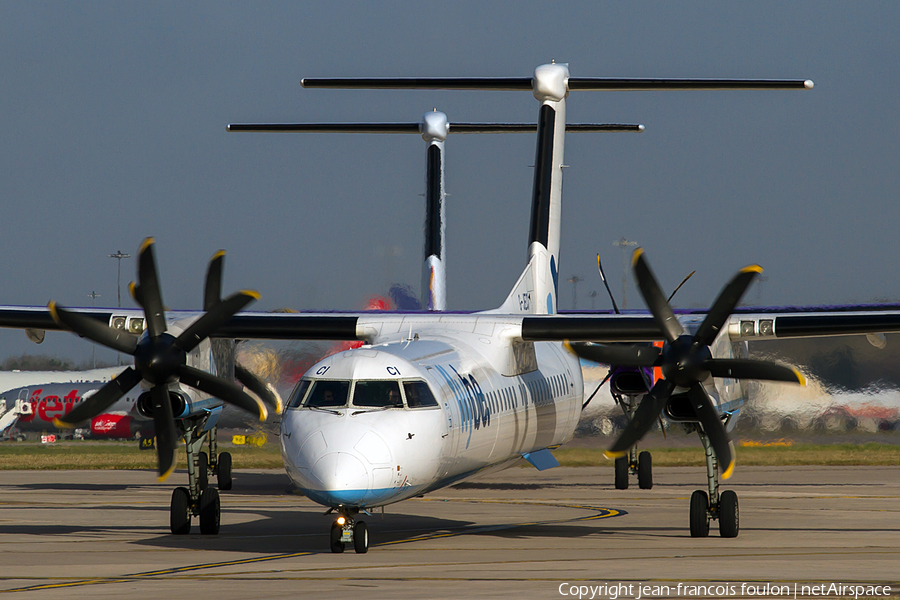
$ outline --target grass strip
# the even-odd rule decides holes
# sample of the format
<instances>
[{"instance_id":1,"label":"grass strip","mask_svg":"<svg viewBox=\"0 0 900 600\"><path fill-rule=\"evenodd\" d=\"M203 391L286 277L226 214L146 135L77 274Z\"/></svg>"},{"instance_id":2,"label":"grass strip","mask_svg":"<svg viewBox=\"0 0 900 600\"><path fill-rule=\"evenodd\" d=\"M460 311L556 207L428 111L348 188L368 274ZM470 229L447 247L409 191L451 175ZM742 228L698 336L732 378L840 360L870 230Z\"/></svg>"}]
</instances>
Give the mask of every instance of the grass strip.
<instances>
[{"instance_id":1,"label":"grass strip","mask_svg":"<svg viewBox=\"0 0 900 600\"><path fill-rule=\"evenodd\" d=\"M155 450L140 450L135 442L89 442L85 441L50 444L28 443L0 443L0 470L17 470L140 469L156 470L157 466L157 454ZM218 451L232 453L234 468L283 468L279 447L273 443L260 447L219 444ZM186 459L183 449L177 453L177 468L186 469Z\"/></svg>"},{"instance_id":2,"label":"grass strip","mask_svg":"<svg viewBox=\"0 0 900 600\"><path fill-rule=\"evenodd\" d=\"M735 451L737 464L744 466L770 466L815 465L835 466L846 465L900 465L900 445L868 442L860 444L847 443L833 444L819 444L805 443L788 446L736 446ZM651 452L654 466L704 466L706 462L704 451L699 445L695 447L673 448L640 448ZM562 466L613 466L613 461L605 459L602 449L563 448L553 451Z\"/></svg>"},{"instance_id":3,"label":"grass strip","mask_svg":"<svg viewBox=\"0 0 900 600\"><path fill-rule=\"evenodd\" d=\"M156 469L156 452L152 450L140 450L135 442L100 442L83 441L51 444L25 443L0 443L0 470ZM869 442L865 443L816 444L805 443L788 446L760 447L736 446L737 463L744 466L839 465L900 465L900 445ZM275 444L267 444L261 447L220 444L218 450L232 453L235 468L283 468L279 447ZM700 445L696 447L674 448L644 448L652 453L654 466L705 466L705 456ZM587 466L612 467L614 462L603 457L603 449L563 447L553 452L562 466L577 467ZM185 468L185 457L182 450L178 455L177 468Z\"/></svg>"}]
</instances>

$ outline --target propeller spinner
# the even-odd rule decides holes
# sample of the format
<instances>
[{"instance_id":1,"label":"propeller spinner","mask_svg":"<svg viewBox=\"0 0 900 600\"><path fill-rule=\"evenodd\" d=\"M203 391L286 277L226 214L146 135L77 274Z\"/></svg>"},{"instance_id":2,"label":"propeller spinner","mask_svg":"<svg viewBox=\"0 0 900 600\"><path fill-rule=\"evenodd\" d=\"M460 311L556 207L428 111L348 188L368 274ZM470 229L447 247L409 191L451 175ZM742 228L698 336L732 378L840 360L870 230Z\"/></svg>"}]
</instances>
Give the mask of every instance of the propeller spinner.
<instances>
[{"instance_id":1,"label":"propeller spinner","mask_svg":"<svg viewBox=\"0 0 900 600\"><path fill-rule=\"evenodd\" d=\"M665 343L662 349L644 345L606 345L590 343L572 343L568 346L579 357L602 363L636 367L661 367L663 377L657 381L637 409L623 432L606 453L612 457L620 456L643 437L658 418L674 393L684 394L708 437L721 467L723 479L729 478L734 468L734 453L726 431L713 402L703 385L710 376L787 382L805 384L805 379L798 371L772 362L746 359L712 358L710 347L751 283L762 270L758 265L751 265L738 272L720 293L696 333L691 337L678 320L651 270L642 249L638 248L633 254L632 265L639 289L649 309L664 335Z\"/></svg>"},{"instance_id":2,"label":"propeller spinner","mask_svg":"<svg viewBox=\"0 0 900 600\"><path fill-rule=\"evenodd\" d=\"M247 393L233 383L187 364L187 355L235 314L260 296L254 291L242 290L220 301L218 290L221 280L222 251L213 256L208 272L204 305L206 312L177 337L168 333L153 248L154 238L146 238L138 251L138 284L132 283L130 289L134 298L144 311L147 329L140 337L113 328L85 315L67 310L51 301L48 306L52 318L62 326L101 345L134 356L134 367L129 367L66 415L54 420L56 427L72 427L101 413L143 380L151 384L150 390L157 441L159 480L165 480L175 468L175 454L178 435L168 389L168 384L178 382L220 399L255 415L263 422L268 415L264 402Z\"/></svg>"}]
</instances>

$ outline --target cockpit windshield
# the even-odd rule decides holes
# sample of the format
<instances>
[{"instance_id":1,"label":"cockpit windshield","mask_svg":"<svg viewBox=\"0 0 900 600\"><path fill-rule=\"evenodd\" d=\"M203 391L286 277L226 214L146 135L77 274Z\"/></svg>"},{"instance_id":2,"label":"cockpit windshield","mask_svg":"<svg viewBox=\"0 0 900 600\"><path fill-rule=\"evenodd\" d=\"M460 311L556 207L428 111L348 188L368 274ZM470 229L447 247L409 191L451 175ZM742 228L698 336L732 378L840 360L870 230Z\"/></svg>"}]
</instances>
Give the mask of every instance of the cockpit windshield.
<instances>
[{"instance_id":1,"label":"cockpit windshield","mask_svg":"<svg viewBox=\"0 0 900 600\"><path fill-rule=\"evenodd\" d=\"M401 409L406 406L411 409L437 407L438 403L425 381L371 380L317 380L301 379L293 391L288 404L288 408L340 408L349 406L367 408L394 408Z\"/></svg>"},{"instance_id":2,"label":"cockpit windshield","mask_svg":"<svg viewBox=\"0 0 900 600\"><path fill-rule=\"evenodd\" d=\"M411 408L434 407L439 406L428 386L424 381L408 381L403 384L408 407Z\"/></svg>"},{"instance_id":3,"label":"cockpit windshield","mask_svg":"<svg viewBox=\"0 0 900 600\"><path fill-rule=\"evenodd\" d=\"M384 381L357 381L355 387L353 399L353 405L360 407L391 408L403 408L403 403L401 398L399 382L391 380Z\"/></svg>"},{"instance_id":4,"label":"cockpit windshield","mask_svg":"<svg viewBox=\"0 0 900 600\"><path fill-rule=\"evenodd\" d=\"M321 380L314 382L305 402L302 406L329 408L342 407L347 406L350 386L350 381L332 380Z\"/></svg>"}]
</instances>

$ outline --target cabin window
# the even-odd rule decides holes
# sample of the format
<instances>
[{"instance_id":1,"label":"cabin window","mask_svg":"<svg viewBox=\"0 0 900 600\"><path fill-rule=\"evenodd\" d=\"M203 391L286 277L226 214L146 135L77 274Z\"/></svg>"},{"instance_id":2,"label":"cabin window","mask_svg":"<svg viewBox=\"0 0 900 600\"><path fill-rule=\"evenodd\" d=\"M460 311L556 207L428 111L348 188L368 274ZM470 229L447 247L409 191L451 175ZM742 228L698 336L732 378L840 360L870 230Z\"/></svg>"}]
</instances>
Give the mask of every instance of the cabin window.
<instances>
[{"instance_id":1,"label":"cabin window","mask_svg":"<svg viewBox=\"0 0 900 600\"><path fill-rule=\"evenodd\" d=\"M399 385L397 381L357 381L354 390L353 405L359 407L390 408L402 408L403 406Z\"/></svg>"},{"instance_id":2,"label":"cabin window","mask_svg":"<svg viewBox=\"0 0 900 600\"><path fill-rule=\"evenodd\" d=\"M317 380L313 385L303 406L310 407L322 407L326 408L343 407L347 405L349 393L350 382L338 380Z\"/></svg>"}]
</instances>

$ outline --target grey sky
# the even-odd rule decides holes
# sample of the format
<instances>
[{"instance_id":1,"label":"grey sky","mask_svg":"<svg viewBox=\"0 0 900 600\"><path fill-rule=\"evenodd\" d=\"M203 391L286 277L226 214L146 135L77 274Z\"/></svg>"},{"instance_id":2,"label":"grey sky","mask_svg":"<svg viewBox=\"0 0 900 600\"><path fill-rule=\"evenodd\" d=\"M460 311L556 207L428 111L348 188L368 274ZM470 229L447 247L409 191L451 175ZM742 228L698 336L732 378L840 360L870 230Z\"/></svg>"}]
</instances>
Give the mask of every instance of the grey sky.
<instances>
[{"instance_id":1,"label":"grey sky","mask_svg":"<svg viewBox=\"0 0 900 600\"><path fill-rule=\"evenodd\" d=\"M678 306L707 306L732 272L749 263L763 264L768 281L748 294L751 303L804 304L900 299L900 217L898 160L900 76L900 4L893 2L620 3L593 2L287 3L7 2L0 4L0 209L4 234L0 303L90 305L89 292L101 293L98 305L115 305L115 250L133 254L144 236L155 235L165 302L173 308L199 308L205 263L215 250L227 249L225 289L254 288L263 294L257 308L359 308L368 295L386 291L388 279L419 287L422 246L424 142L415 136L358 136L227 134L227 122L417 120L434 106L454 121L535 121L537 103L528 93L346 91L302 90L298 81L305 76L528 76L539 63L568 62L573 76L809 78L817 84L811 92L582 92L569 95L568 121L643 123L644 134L572 134L567 139L561 276L580 275L579 308L590 308L589 291L598 289L597 308L609 307L593 262L600 251L619 299L623 256L611 243L622 235L643 245L664 287L672 288L692 269L698 272L676 297ZM488 309L501 303L524 265L534 152L533 135L450 137L447 146L449 308ZM43 348L28 344L20 332L2 332L0 357L25 351L89 357L90 344L56 333ZM571 306L571 284L561 284L561 307ZM123 261L123 282L133 279L133 261ZM629 306L641 306L632 287Z\"/></svg>"}]
</instances>

